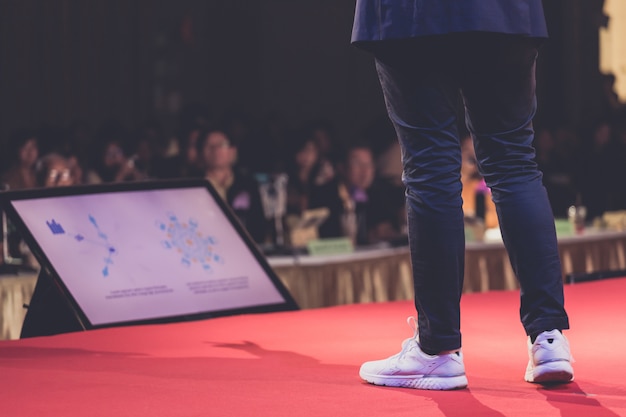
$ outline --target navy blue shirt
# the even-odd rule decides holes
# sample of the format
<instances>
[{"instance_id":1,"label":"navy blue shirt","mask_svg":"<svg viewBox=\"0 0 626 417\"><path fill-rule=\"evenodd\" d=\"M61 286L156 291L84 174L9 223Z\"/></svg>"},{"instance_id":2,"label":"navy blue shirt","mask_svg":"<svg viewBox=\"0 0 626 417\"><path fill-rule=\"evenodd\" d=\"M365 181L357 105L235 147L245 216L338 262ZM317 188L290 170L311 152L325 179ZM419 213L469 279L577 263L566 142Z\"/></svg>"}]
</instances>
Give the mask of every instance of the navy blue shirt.
<instances>
[{"instance_id":1,"label":"navy blue shirt","mask_svg":"<svg viewBox=\"0 0 626 417\"><path fill-rule=\"evenodd\" d=\"M541 0L357 0L351 41L356 44L386 40L399 40L425 36L469 32L491 32L541 38L545 38L548 34Z\"/></svg>"}]
</instances>

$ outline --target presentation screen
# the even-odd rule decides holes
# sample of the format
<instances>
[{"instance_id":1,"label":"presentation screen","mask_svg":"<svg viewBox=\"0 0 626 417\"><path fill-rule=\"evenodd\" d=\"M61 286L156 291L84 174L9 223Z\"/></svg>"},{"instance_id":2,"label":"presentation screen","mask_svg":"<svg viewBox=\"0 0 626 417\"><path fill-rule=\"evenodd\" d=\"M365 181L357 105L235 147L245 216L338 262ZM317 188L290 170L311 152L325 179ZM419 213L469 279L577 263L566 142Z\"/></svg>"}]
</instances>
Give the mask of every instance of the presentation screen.
<instances>
[{"instance_id":1,"label":"presentation screen","mask_svg":"<svg viewBox=\"0 0 626 417\"><path fill-rule=\"evenodd\" d=\"M180 180L46 189L3 193L2 201L11 218L15 220L41 264L59 283L87 327L101 327L125 323L149 322L166 318L206 317L238 313L287 310L298 307L244 229L207 181L201 180Z\"/></svg>"}]
</instances>

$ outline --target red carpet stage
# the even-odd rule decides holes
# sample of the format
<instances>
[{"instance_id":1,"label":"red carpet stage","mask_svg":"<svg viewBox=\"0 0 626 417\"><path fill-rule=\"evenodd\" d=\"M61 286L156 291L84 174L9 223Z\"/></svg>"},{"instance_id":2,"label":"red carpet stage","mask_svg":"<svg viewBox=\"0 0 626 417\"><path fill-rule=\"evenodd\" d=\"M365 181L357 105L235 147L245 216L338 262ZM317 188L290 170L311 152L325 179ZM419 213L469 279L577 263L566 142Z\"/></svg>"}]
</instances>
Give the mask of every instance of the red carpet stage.
<instances>
[{"instance_id":1,"label":"red carpet stage","mask_svg":"<svg viewBox=\"0 0 626 417\"><path fill-rule=\"evenodd\" d=\"M518 320L518 293L514 291L468 294L463 297L464 350L470 389L450 392L433 392L371 386L359 381L358 368L362 361L380 358L399 351L401 341L412 334L404 319L414 311L410 302L352 305L294 312L239 316L192 322L117 328L13 341L0 342L0 413L5 416L155 417L212 416L359 416L482 416L564 416L626 416L626 336L623 328L626 315L626 279L620 278L566 286L566 301L573 329L567 332L575 359L576 382L565 386L544 388L522 381L527 359L525 336Z\"/></svg>"}]
</instances>

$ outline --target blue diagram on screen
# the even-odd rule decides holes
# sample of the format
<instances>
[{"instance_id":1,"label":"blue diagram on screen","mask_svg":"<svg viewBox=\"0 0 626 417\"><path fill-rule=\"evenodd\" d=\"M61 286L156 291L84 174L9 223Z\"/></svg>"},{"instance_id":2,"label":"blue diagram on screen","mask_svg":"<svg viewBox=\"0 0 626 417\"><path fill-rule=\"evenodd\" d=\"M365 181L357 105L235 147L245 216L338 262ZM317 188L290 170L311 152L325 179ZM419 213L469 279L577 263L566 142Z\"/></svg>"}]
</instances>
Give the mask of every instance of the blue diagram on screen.
<instances>
[{"instance_id":1,"label":"blue diagram on screen","mask_svg":"<svg viewBox=\"0 0 626 417\"><path fill-rule=\"evenodd\" d=\"M168 221L164 222L157 220L156 223L157 227L166 234L167 239L161 241L162 246L167 249L173 249L181 255L181 263L188 268L195 264L200 265L206 272L211 272L215 264L223 264L224 260L214 249L218 242L213 236L204 236L198 229L198 223L194 219L190 219L186 222L181 222L175 214L167 214Z\"/></svg>"},{"instance_id":2,"label":"blue diagram on screen","mask_svg":"<svg viewBox=\"0 0 626 417\"><path fill-rule=\"evenodd\" d=\"M114 246L110 243L107 235L100 228L96 220L92 215L88 215L89 223L95 228L97 239L89 239L84 236L84 234L78 233L67 233L61 224L54 219L46 221L46 223L53 235L65 235L73 238L76 242L94 245L101 247L103 247L106 252L106 256L103 258L104 266L101 271L102 275L105 277L109 276L109 266L113 264L112 258L117 252Z\"/></svg>"}]
</instances>

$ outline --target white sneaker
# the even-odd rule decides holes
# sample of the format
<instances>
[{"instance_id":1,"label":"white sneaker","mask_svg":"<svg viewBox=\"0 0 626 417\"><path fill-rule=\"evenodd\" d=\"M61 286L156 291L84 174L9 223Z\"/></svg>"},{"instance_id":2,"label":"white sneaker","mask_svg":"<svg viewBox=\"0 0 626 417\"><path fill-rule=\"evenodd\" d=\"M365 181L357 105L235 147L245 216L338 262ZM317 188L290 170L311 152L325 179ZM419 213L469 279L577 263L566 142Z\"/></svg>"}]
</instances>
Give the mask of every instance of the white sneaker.
<instances>
[{"instance_id":1,"label":"white sneaker","mask_svg":"<svg viewBox=\"0 0 626 417\"><path fill-rule=\"evenodd\" d=\"M361 378L371 384L387 386L413 388L427 390L448 390L464 388L468 385L463 362L463 358L461 350L439 355L430 355L423 352L418 343L417 323L415 317L408 317L409 326L414 327L414 337L404 340L401 352L386 359L375 361L366 362L361 366L359 374Z\"/></svg>"},{"instance_id":2,"label":"white sneaker","mask_svg":"<svg viewBox=\"0 0 626 417\"><path fill-rule=\"evenodd\" d=\"M572 360L568 339L557 329L549 331L545 331L539 334L533 344L528 336L528 342L529 362L526 371L525 378L526 382L545 384L567 383L573 380L573 369L571 364Z\"/></svg>"}]
</instances>

